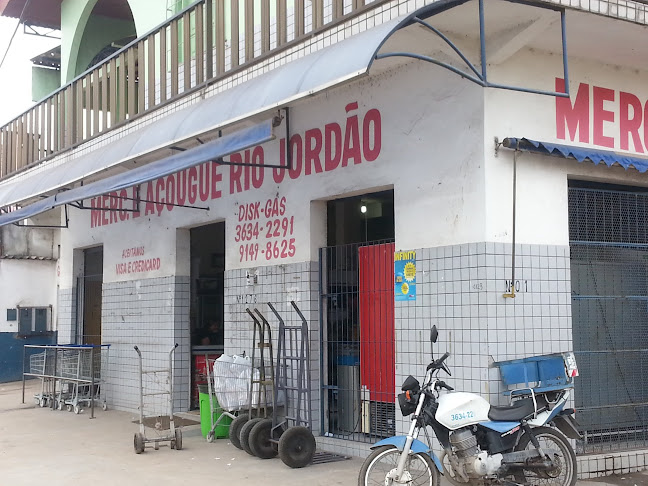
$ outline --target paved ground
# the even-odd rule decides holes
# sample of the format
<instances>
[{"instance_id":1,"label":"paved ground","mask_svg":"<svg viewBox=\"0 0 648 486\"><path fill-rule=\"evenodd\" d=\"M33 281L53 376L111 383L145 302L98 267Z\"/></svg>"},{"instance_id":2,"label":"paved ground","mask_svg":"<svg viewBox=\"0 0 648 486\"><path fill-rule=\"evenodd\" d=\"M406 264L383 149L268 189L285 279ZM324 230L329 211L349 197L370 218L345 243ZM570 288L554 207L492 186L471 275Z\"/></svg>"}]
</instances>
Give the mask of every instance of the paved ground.
<instances>
[{"instance_id":1,"label":"paved ground","mask_svg":"<svg viewBox=\"0 0 648 486\"><path fill-rule=\"evenodd\" d=\"M274 486L312 486L329 485L356 486L361 460L357 459L311 466L296 470L286 467L279 459L265 461L254 458L232 446L228 440L222 439L210 444L203 439L197 426L184 429L183 450L177 451L164 447L157 451L149 450L138 456L133 451L133 435L138 429L131 413L97 410L95 419L89 419L89 411L80 415L35 407L32 400L34 383L30 384L25 405L21 403L21 383L0 384L0 486L13 486L46 484L51 486L77 484L104 486L203 484L211 483ZM607 478L596 481L578 481L580 486L602 486L602 483L624 486L648 486L648 474L634 474Z\"/></svg>"},{"instance_id":2,"label":"paved ground","mask_svg":"<svg viewBox=\"0 0 648 486\"><path fill-rule=\"evenodd\" d=\"M96 410L96 419L89 419L89 412L77 414L34 407L33 399L21 404L21 383L0 384L0 486L14 486L43 484L52 485L89 484L101 486L204 484L229 484L303 486L336 485L353 486L362 462L358 459L313 466L297 470L289 469L279 459L264 461L252 457L231 445L228 440L221 439L211 444L205 441L196 426L186 429L183 438L183 450L178 451L165 447L138 455L133 452L133 433L139 430L131 413ZM28 392L27 397L34 396Z\"/></svg>"}]
</instances>

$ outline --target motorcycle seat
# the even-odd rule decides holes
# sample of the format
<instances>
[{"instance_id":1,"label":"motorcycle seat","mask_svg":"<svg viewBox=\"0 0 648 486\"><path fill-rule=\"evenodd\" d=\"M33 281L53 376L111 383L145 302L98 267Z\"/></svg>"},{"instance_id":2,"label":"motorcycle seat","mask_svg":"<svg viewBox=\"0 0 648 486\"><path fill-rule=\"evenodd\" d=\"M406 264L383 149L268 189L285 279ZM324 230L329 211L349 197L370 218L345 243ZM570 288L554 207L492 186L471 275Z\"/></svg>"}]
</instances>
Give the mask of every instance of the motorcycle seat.
<instances>
[{"instance_id":1,"label":"motorcycle seat","mask_svg":"<svg viewBox=\"0 0 648 486\"><path fill-rule=\"evenodd\" d=\"M491 406L488 415L489 419L493 421L519 421L535 413L535 406L532 398L526 398L515 401L510 406Z\"/></svg>"}]
</instances>

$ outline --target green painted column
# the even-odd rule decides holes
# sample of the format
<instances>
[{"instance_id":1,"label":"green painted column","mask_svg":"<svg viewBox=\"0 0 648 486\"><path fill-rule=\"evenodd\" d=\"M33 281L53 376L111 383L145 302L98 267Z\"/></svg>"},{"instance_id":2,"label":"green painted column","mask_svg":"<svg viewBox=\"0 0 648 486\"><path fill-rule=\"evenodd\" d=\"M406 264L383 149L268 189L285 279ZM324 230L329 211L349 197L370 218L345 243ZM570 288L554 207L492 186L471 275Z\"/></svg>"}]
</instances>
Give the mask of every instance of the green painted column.
<instances>
[{"instance_id":1,"label":"green painted column","mask_svg":"<svg viewBox=\"0 0 648 486\"><path fill-rule=\"evenodd\" d=\"M61 53L61 85L65 84L75 77L79 49L88 20L97 0L64 0L61 5L61 34L62 38Z\"/></svg>"},{"instance_id":2,"label":"green painted column","mask_svg":"<svg viewBox=\"0 0 648 486\"><path fill-rule=\"evenodd\" d=\"M63 0L61 7L61 33L62 37L61 60L61 83L65 84L86 68L87 64L101 48L111 41L127 36L131 33L124 28L126 24L122 21L92 15L92 11L99 0ZM167 17L166 2L162 0L128 0L133 17L136 35L139 37L165 21ZM92 41L94 46L103 43L95 52L88 55L87 41ZM114 35L109 35L111 29L115 30Z\"/></svg>"}]
</instances>

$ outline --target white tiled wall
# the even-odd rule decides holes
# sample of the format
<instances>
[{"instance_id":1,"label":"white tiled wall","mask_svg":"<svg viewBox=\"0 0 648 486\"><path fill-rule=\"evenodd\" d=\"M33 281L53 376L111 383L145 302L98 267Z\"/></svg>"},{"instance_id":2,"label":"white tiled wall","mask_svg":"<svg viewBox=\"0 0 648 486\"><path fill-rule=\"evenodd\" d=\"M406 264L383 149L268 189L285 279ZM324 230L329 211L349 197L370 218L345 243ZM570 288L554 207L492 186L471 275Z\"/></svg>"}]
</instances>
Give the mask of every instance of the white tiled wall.
<instances>
[{"instance_id":1,"label":"white tiled wall","mask_svg":"<svg viewBox=\"0 0 648 486\"><path fill-rule=\"evenodd\" d=\"M57 320L55 330L58 330L58 344L67 344L75 342L76 299L76 287L71 289L63 289L59 288L58 292L57 307Z\"/></svg>"},{"instance_id":2,"label":"white tiled wall","mask_svg":"<svg viewBox=\"0 0 648 486\"><path fill-rule=\"evenodd\" d=\"M138 358L133 346L138 346L142 353L144 370L167 369L169 365L169 354L175 343L179 343L174 356L174 409L184 411L189 409L190 375L189 297L189 277L167 277L153 279L104 284L102 308L102 343L111 345L108 371L106 375L108 404L113 407L124 410L137 410L139 403L139 377ZM145 413L168 413L168 405L161 399L151 400L150 404L145 401ZM162 379L160 374L156 379Z\"/></svg>"},{"instance_id":3,"label":"white tiled wall","mask_svg":"<svg viewBox=\"0 0 648 486\"><path fill-rule=\"evenodd\" d=\"M421 377L430 358L429 328L435 323L439 330L439 339L433 350L437 357L447 350L452 354L447 362L452 372L449 383L458 390L480 394L495 404L502 402L499 369L490 367L492 362L542 354L572 350L569 268L569 247L560 246L516 245L515 280L519 282L519 289L514 298L503 297L509 290L506 283L511 279L511 244L495 243L474 243L463 245L417 250L417 301L396 302L396 331L397 337L396 379L397 387L410 374ZM405 430L407 423L401 421L401 431Z\"/></svg>"},{"instance_id":4,"label":"white tiled wall","mask_svg":"<svg viewBox=\"0 0 648 486\"><path fill-rule=\"evenodd\" d=\"M312 420L314 431L319 431L319 375L320 375L318 282L317 263L311 262L225 271L225 353L230 354L240 354L244 352L251 357L253 342L253 321L247 313L246 308L259 310L271 326L273 342L273 353L277 354L277 338L279 322L268 306L268 301L272 304L288 326L301 325L301 321L289 302L294 300L307 321L310 339L310 367ZM246 275L256 275L257 283L248 282Z\"/></svg>"}]
</instances>

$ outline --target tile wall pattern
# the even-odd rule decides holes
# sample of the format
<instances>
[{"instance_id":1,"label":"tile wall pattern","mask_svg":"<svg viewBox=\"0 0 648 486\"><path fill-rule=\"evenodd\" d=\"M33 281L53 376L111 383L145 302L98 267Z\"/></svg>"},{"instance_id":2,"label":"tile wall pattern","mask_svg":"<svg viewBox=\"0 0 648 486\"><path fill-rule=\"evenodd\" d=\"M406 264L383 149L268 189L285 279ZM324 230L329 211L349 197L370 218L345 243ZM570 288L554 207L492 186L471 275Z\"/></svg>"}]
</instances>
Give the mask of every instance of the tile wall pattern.
<instances>
[{"instance_id":1,"label":"tile wall pattern","mask_svg":"<svg viewBox=\"0 0 648 486\"><path fill-rule=\"evenodd\" d=\"M247 313L246 308L259 310L271 325L273 344L273 353L277 354L277 338L279 322L268 306L268 302L272 303L287 325L300 325L301 321L289 302L295 301L308 323L310 339L310 358L311 403L313 426L313 431L319 431L320 376L318 265L315 261L299 263L226 271L225 276L225 353L230 354L240 354L244 352L249 356L252 354L253 322ZM257 283L253 284L255 275Z\"/></svg>"}]
</instances>

